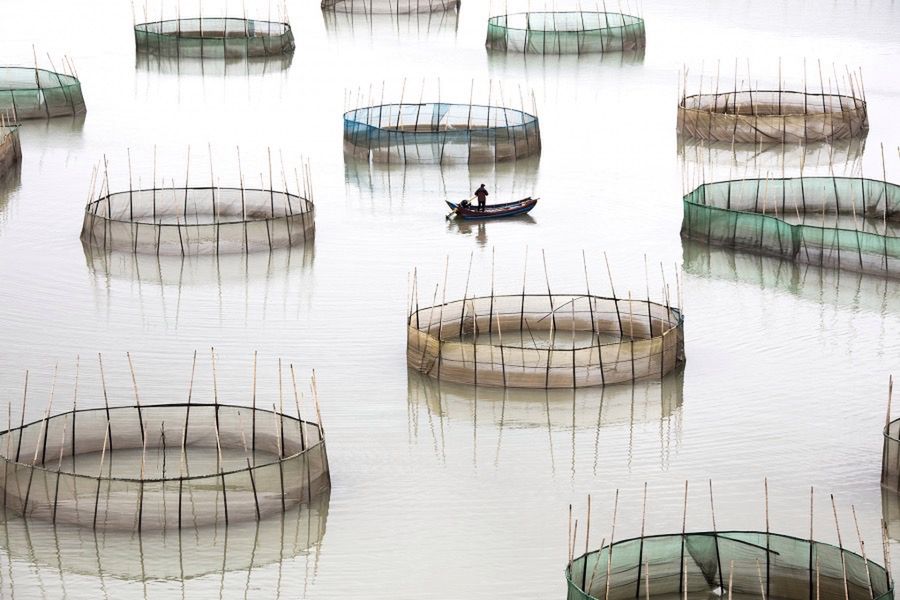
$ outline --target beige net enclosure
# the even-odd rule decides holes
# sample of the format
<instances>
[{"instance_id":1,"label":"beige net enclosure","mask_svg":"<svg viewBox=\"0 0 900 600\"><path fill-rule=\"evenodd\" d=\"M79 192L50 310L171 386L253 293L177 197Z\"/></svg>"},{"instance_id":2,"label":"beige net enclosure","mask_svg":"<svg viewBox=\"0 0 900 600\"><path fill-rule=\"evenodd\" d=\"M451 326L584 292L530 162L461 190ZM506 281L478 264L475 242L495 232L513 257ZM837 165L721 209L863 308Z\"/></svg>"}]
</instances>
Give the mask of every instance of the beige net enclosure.
<instances>
[{"instance_id":1,"label":"beige net enclosure","mask_svg":"<svg viewBox=\"0 0 900 600\"><path fill-rule=\"evenodd\" d=\"M134 26L135 43L138 53L147 53L185 57L218 58L240 58L274 56L293 53L295 46L291 26L285 22L239 18L198 17L142 23Z\"/></svg>"},{"instance_id":2,"label":"beige net enclosure","mask_svg":"<svg viewBox=\"0 0 900 600\"><path fill-rule=\"evenodd\" d=\"M770 87L754 85L745 86L745 81L754 81L749 72L739 85L736 65L734 87L720 83L717 73L712 91L704 91L702 78L697 93L687 94L687 74L677 110L677 131L682 136L712 141L743 143L804 143L836 140L866 136L868 129L867 108L861 74L848 72L832 79L829 74L827 87L819 69L818 88L808 85L804 68L803 84L789 90L783 86L780 64L778 82Z\"/></svg>"},{"instance_id":3,"label":"beige net enclosure","mask_svg":"<svg viewBox=\"0 0 900 600\"><path fill-rule=\"evenodd\" d=\"M135 404L126 406L111 405L101 358L100 369L103 405L88 409L73 403L72 410L52 412L49 406L41 419L26 423L27 377L20 422L0 434L0 484L4 508L27 518L104 530L157 531L259 520L315 498L330 489L330 475L321 418L318 424L286 413L285 402L299 410L301 402L292 365L289 384L284 386L282 364L278 362L278 397L257 398L255 358L248 406L220 403L214 355L211 402L199 400L201 385L195 388L196 354L188 387L172 389L171 398L182 397L188 389L186 401L163 404L142 403L131 360ZM315 407L319 414L313 379Z\"/></svg>"},{"instance_id":4,"label":"beige net enclosure","mask_svg":"<svg viewBox=\"0 0 900 600\"><path fill-rule=\"evenodd\" d=\"M295 168L293 177L297 192L289 191L290 182L281 164L282 188L277 190L270 161L267 188L245 188L241 167L239 186L222 186L212 173L210 184L193 186L186 177L184 185L176 185L173 179L168 187L165 180L159 181L155 172L150 181L159 182L151 187L132 188L133 179L129 171L128 190L114 191L109 190L108 175L96 169L91 195L99 182L99 195L86 205L81 236L83 244L106 250L140 253L184 255L246 253L300 245L313 238L315 230L315 213L309 165L302 165L302 177Z\"/></svg>"},{"instance_id":5,"label":"beige net enclosure","mask_svg":"<svg viewBox=\"0 0 900 600\"><path fill-rule=\"evenodd\" d=\"M443 11L458 11L461 0L321 0L321 10L327 11L374 14L407 14Z\"/></svg>"},{"instance_id":6,"label":"beige net enclosure","mask_svg":"<svg viewBox=\"0 0 900 600\"><path fill-rule=\"evenodd\" d=\"M20 163L22 154L18 126L9 124L1 113L0 116L0 180L9 172L12 172L16 166Z\"/></svg>"},{"instance_id":7,"label":"beige net enclosure","mask_svg":"<svg viewBox=\"0 0 900 600\"><path fill-rule=\"evenodd\" d=\"M32 67L0 66L0 112L10 115L12 120L50 118L60 116L81 114L86 112L85 102L82 94L81 85L69 60L63 59L67 72L59 72Z\"/></svg>"},{"instance_id":8,"label":"beige net enclosure","mask_svg":"<svg viewBox=\"0 0 900 600\"><path fill-rule=\"evenodd\" d=\"M618 13L579 10L575 11L534 11L494 16L489 19L486 42L486 47L491 50L526 53L547 54L574 54L634 51L645 47L645 32L643 19L635 16Z\"/></svg>"}]
</instances>

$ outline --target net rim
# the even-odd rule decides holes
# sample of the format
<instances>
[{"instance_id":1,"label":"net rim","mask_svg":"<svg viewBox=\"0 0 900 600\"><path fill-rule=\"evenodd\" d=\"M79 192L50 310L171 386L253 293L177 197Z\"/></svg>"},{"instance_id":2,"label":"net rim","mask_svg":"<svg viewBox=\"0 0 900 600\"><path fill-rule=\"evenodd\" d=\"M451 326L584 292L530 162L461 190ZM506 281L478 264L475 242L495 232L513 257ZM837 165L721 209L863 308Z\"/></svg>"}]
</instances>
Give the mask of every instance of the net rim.
<instances>
[{"instance_id":1,"label":"net rim","mask_svg":"<svg viewBox=\"0 0 900 600\"><path fill-rule=\"evenodd\" d=\"M811 117L829 114L842 114L867 110L867 101L863 98L852 95L821 92L813 92L789 90L757 89L730 91L714 93L703 93L684 95L679 102L678 110L688 113L710 114L735 119L740 117L751 118L794 117L798 116ZM707 97L715 100L713 108L717 107L719 98L728 98L743 93L778 94L790 94L818 98L837 99L840 107L845 100L854 102L852 107L834 109L830 107L822 112L809 113L799 112L770 112L745 115L725 112L718 110L706 110L687 106L687 101L691 99L698 99L698 103Z\"/></svg>"},{"instance_id":2,"label":"net rim","mask_svg":"<svg viewBox=\"0 0 900 600\"><path fill-rule=\"evenodd\" d=\"M56 78L57 83L48 86L40 85L35 85L35 87L9 87L0 77L0 92L5 92L28 91L50 89L67 89L75 87L80 87L80 81L76 76L41 68L6 65L0 65L0 74L5 70L17 71L27 71L31 73L44 73L51 77Z\"/></svg>"},{"instance_id":3,"label":"net rim","mask_svg":"<svg viewBox=\"0 0 900 600\"><path fill-rule=\"evenodd\" d=\"M141 23L133 25L135 33L141 33L162 38L181 39L196 39L198 38L184 36L181 32L185 31L198 33L202 31L202 26L204 21L210 22L215 21L235 22L245 24L254 24L254 28L261 25L266 31L260 30L258 35L252 36L248 35L239 37L209 36L204 35L201 39L212 40L223 40L250 39L254 37L276 38L292 33L291 25L286 22L273 21L257 19L247 19L236 17L194 17L192 18L168 19ZM164 24L176 24L180 29L174 33L161 32ZM200 28L183 29L181 24L199 22ZM279 32L267 31L271 25L276 25L280 28ZM151 30L151 26L157 26L158 31Z\"/></svg>"},{"instance_id":4,"label":"net rim","mask_svg":"<svg viewBox=\"0 0 900 600\"><path fill-rule=\"evenodd\" d=\"M900 418L898 418L888 422L888 423L883 429L883 437L888 440L900 443L900 429L898 429L898 436L895 437L890 434L890 430L892 426L900 422Z\"/></svg>"},{"instance_id":5,"label":"net rim","mask_svg":"<svg viewBox=\"0 0 900 600\"><path fill-rule=\"evenodd\" d=\"M371 123L364 119L355 118L361 113L371 115L377 109L381 109L398 107L401 112L404 107L416 107L420 108L440 106L453 107L460 106L469 109L483 108L488 110L495 109L506 111L523 116L523 122L519 124L476 128L462 128L454 131L480 131L509 129L517 127L525 127L531 124L538 124L538 117L522 110L508 107L477 104L436 102L423 102L421 103L390 103L360 107L345 112L343 116L346 130L347 124L355 124L381 131L395 132L404 136L431 135L435 133L449 133L438 129L409 132L403 132Z\"/></svg>"},{"instance_id":6,"label":"net rim","mask_svg":"<svg viewBox=\"0 0 900 600\"><path fill-rule=\"evenodd\" d=\"M488 24L507 31L537 32L546 33L583 33L610 31L617 30L636 25L644 25L644 19L636 16L623 13L604 11L589 11L578 10L574 11L526 11L493 16L488 19ZM614 16L631 19L633 21L620 25L592 28L586 28L569 30L549 29L528 27L524 28L505 25L500 24L500 20L514 16L526 15L526 23L529 16L564 15L573 14L581 16L587 15Z\"/></svg>"}]
</instances>

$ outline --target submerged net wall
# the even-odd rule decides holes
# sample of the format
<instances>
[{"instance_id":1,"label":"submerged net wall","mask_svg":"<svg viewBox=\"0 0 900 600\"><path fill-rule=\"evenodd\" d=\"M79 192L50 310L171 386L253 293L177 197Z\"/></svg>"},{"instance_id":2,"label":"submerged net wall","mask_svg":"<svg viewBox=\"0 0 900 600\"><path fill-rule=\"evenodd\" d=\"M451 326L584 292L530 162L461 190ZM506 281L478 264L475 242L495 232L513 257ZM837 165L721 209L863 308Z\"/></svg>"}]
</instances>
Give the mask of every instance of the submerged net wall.
<instances>
[{"instance_id":1,"label":"submerged net wall","mask_svg":"<svg viewBox=\"0 0 900 600\"><path fill-rule=\"evenodd\" d=\"M580 11L540 12L517 13L491 17L488 22L486 48L493 50L542 54L575 54L632 51L645 48L645 36L644 21L639 17L617 13Z\"/></svg>"},{"instance_id":2,"label":"submerged net wall","mask_svg":"<svg viewBox=\"0 0 900 600\"><path fill-rule=\"evenodd\" d=\"M83 114L86 109L79 80L73 75L29 67L0 66L0 111L13 116L16 120L54 117L59 116Z\"/></svg>"},{"instance_id":3,"label":"submerged net wall","mask_svg":"<svg viewBox=\"0 0 900 600\"><path fill-rule=\"evenodd\" d=\"M800 177L783 179L745 179L702 184L683 198L684 214L681 235L685 238L777 256L796 261L848 270L896 276L900 275L900 186L883 181L845 177Z\"/></svg>"},{"instance_id":4,"label":"submerged net wall","mask_svg":"<svg viewBox=\"0 0 900 600\"><path fill-rule=\"evenodd\" d=\"M887 423L883 433L883 450L881 480L882 485L896 491L900 491L900 418Z\"/></svg>"},{"instance_id":5,"label":"submerged net wall","mask_svg":"<svg viewBox=\"0 0 900 600\"><path fill-rule=\"evenodd\" d=\"M292 53L295 47L291 26L286 23L250 19L201 17L195 18L169 20L138 24L134 28L136 49L140 53L149 53L182 57L221 58L237 58L270 56Z\"/></svg>"},{"instance_id":6,"label":"submerged net wall","mask_svg":"<svg viewBox=\"0 0 900 600\"><path fill-rule=\"evenodd\" d=\"M413 310L408 319L407 361L410 367L435 378L458 383L531 388L571 388L609 384L661 376L673 370L684 361L683 317L679 309L649 301L587 295L543 294L514 295L466 298L437 306Z\"/></svg>"},{"instance_id":7,"label":"submerged net wall","mask_svg":"<svg viewBox=\"0 0 900 600\"><path fill-rule=\"evenodd\" d=\"M723 531L650 536L620 541L574 559L566 569L568 600L620 600L650 597L669 598L687 596L703 598L726 594L729 587L734 595L757 597L761 594L773 600L887 600L893 598L893 584L884 567L857 554L833 545L773 533L741 531Z\"/></svg>"},{"instance_id":8,"label":"submerged net wall","mask_svg":"<svg viewBox=\"0 0 900 600\"><path fill-rule=\"evenodd\" d=\"M66 412L0 433L0 484L5 508L28 517L103 529L137 531L197 527L219 522L230 523L259 519L316 496L331 487L322 426L273 411L231 405L186 403L89 409Z\"/></svg>"},{"instance_id":9,"label":"submerged net wall","mask_svg":"<svg viewBox=\"0 0 900 600\"><path fill-rule=\"evenodd\" d=\"M4 178L7 172L11 172L20 161L22 157L18 126L7 126L1 117L0 119L0 179Z\"/></svg>"},{"instance_id":10,"label":"submerged net wall","mask_svg":"<svg viewBox=\"0 0 900 600\"><path fill-rule=\"evenodd\" d=\"M312 201L288 192L252 189L198 187L123 191L105 195L86 206L81 238L83 243L107 250L165 254L211 254L260 251L301 244L315 234L315 209Z\"/></svg>"},{"instance_id":11,"label":"submerged net wall","mask_svg":"<svg viewBox=\"0 0 900 600\"><path fill-rule=\"evenodd\" d=\"M320 9L339 12L374 14L405 14L457 10L459 9L460 0L322 0Z\"/></svg>"},{"instance_id":12,"label":"submerged net wall","mask_svg":"<svg viewBox=\"0 0 900 600\"><path fill-rule=\"evenodd\" d=\"M844 139L865 136L868 130L867 105L865 100L856 96L826 93L813 93L778 90L748 90L717 93L705 93L683 96L678 106L677 129L680 135L706 140L742 143L803 143Z\"/></svg>"},{"instance_id":13,"label":"submerged net wall","mask_svg":"<svg viewBox=\"0 0 900 600\"><path fill-rule=\"evenodd\" d=\"M346 155L359 159L388 163L428 163L445 164L459 162L475 163L508 161L539 154L541 149L540 129L537 117L520 110L502 107L465 104L424 103L420 104L389 104L354 109L344 114L344 150Z\"/></svg>"}]
</instances>

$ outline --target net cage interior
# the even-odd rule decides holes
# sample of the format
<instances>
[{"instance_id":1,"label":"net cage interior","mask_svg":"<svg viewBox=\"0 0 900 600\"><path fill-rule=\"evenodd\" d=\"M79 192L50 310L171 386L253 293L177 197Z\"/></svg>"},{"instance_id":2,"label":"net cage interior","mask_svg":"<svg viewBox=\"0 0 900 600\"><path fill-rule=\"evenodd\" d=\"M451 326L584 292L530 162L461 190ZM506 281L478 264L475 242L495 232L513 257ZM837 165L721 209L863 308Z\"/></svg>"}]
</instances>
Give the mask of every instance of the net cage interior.
<instances>
[{"instance_id":1,"label":"net cage interior","mask_svg":"<svg viewBox=\"0 0 900 600\"><path fill-rule=\"evenodd\" d=\"M497 162L513 160L539 154L541 149L540 129L537 117L521 110L496 106L468 104L430 103L387 104L354 109L344 114L344 146L345 156L382 163L420 163L435 164Z\"/></svg>"},{"instance_id":2,"label":"net cage interior","mask_svg":"<svg viewBox=\"0 0 900 600\"><path fill-rule=\"evenodd\" d=\"M679 309L650 301L586 295L546 294L513 295L466 298L412 311L408 320L407 360L410 367L437 379L456 383L525 388L574 388L619 383L664 375L685 362L683 316Z\"/></svg>"},{"instance_id":3,"label":"net cage interior","mask_svg":"<svg viewBox=\"0 0 900 600\"><path fill-rule=\"evenodd\" d=\"M447 11L458 11L461 0L321 0L321 10L340 12L372 14L408 14Z\"/></svg>"},{"instance_id":4,"label":"net cage interior","mask_svg":"<svg viewBox=\"0 0 900 600\"><path fill-rule=\"evenodd\" d=\"M883 181L851 177L800 177L780 179L742 179L702 184L683 198L684 212L681 237L715 245L728 246L806 263L860 272L894 276L900 274L900 186Z\"/></svg>"},{"instance_id":5,"label":"net cage interior","mask_svg":"<svg viewBox=\"0 0 900 600\"><path fill-rule=\"evenodd\" d=\"M0 178L3 178L7 172L13 171L15 166L20 162L22 155L18 126L8 126L0 118Z\"/></svg>"},{"instance_id":6,"label":"net cage interior","mask_svg":"<svg viewBox=\"0 0 900 600\"><path fill-rule=\"evenodd\" d=\"M900 419L896 419L888 423L884 430L883 439L883 451L881 481L882 485L896 491L900 491Z\"/></svg>"},{"instance_id":7,"label":"net cage interior","mask_svg":"<svg viewBox=\"0 0 900 600\"><path fill-rule=\"evenodd\" d=\"M836 140L866 136L868 129L867 105L864 99L851 95L781 90L744 90L715 93L705 93L683 96L678 106L677 117L677 130L680 135L706 140L742 143L803 143Z\"/></svg>"},{"instance_id":8,"label":"net cage interior","mask_svg":"<svg viewBox=\"0 0 900 600\"><path fill-rule=\"evenodd\" d=\"M651 597L676 598L682 597L705 598L716 596L726 597L729 586L733 595L758 598L762 595L773 600L885 600L893 598L893 585L884 567L857 554L833 545L773 533L741 531L719 531L642 537L618 542L574 559L566 569L568 600L620 600Z\"/></svg>"},{"instance_id":9,"label":"net cage interior","mask_svg":"<svg viewBox=\"0 0 900 600\"><path fill-rule=\"evenodd\" d=\"M184 57L219 58L239 58L273 56L292 53L295 47L291 26L287 23L256 19L199 17L151 22L138 24L134 27L136 49L140 53L151 53Z\"/></svg>"},{"instance_id":10,"label":"net cage interior","mask_svg":"<svg viewBox=\"0 0 900 600\"><path fill-rule=\"evenodd\" d=\"M72 410L0 433L0 457L4 507L25 517L106 530L149 531L256 520L309 500L331 487L323 433L319 425L273 411L231 405L185 403Z\"/></svg>"},{"instance_id":11,"label":"net cage interior","mask_svg":"<svg viewBox=\"0 0 900 600\"><path fill-rule=\"evenodd\" d=\"M0 66L0 112L13 116L15 120L46 118L86 113L86 109L80 82L75 76L38 68L30 67Z\"/></svg>"},{"instance_id":12,"label":"net cage interior","mask_svg":"<svg viewBox=\"0 0 900 600\"><path fill-rule=\"evenodd\" d=\"M81 238L83 243L106 250L179 255L233 253L263 251L303 244L315 234L315 208L311 200L283 191L211 187L172 187L174 188L133 190L104 195L86 206Z\"/></svg>"},{"instance_id":13,"label":"net cage interior","mask_svg":"<svg viewBox=\"0 0 900 600\"><path fill-rule=\"evenodd\" d=\"M488 21L486 47L491 50L543 54L575 54L632 51L645 48L645 32L643 19L635 16L612 12L580 11L531 11L490 17Z\"/></svg>"}]
</instances>

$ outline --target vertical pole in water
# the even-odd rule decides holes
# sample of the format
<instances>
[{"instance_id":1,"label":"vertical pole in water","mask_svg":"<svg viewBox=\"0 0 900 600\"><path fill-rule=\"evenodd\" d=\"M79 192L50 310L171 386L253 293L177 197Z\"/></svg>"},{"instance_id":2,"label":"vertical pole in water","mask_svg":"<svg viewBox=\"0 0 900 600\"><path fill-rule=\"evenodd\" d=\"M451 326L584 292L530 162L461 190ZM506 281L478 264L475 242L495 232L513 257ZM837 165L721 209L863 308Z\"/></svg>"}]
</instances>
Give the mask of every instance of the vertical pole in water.
<instances>
[{"instance_id":1,"label":"vertical pole in water","mask_svg":"<svg viewBox=\"0 0 900 600\"><path fill-rule=\"evenodd\" d=\"M469 286L473 256L473 253L470 253L470 259L467 273L467 277L464 291L458 336L462 338L464 328L465 316L465 307ZM417 328L418 326L418 298L417 300Z\"/></svg>"},{"instance_id":2,"label":"vertical pole in water","mask_svg":"<svg viewBox=\"0 0 900 600\"><path fill-rule=\"evenodd\" d=\"M284 483L283 460L284 456L282 440L283 438L283 427L281 424L281 416L273 403L272 407L273 421L273 425L275 429L275 438L278 455L279 477L281 494L280 494L282 510L285 511L285 492Z\"/></svg>"},{"instance_id":3,"label":"vertical pole in water","mask_svg":"<svg viewBox=\"0 0 900 600\"><path fill-rule=\"evenodd\" d=\"M643 554L646 511L647 487L647 482L645 482L643 491L642 512L642 517L640 539L638 559L638 571L636 581L636 586L635 597L637 600L640 596L641 578L643 564ZM648 578L648 586L649 584L649 576ZM647 593L649 593L649 589L647 589Z\"/></svg>"},{"instance_id":4,"label":"vertical pole in water","mask_svg":"<svg viewBox=\"0 0 900 600\"><path fill-rule=\"evenodd\" d=\"M887 532L887 525L883 518L881 520L882 545L885 567L887 588L890 589L894 588L893 582L890 555L890 549Z\"/></svg>"},{"instance_id":5,"label":"vertical pole in water","mask_svg":"<svg viewBox=\"0 0 900 600\"><path fill-rule=\"evenodd\" d=\"M68 419L65 419L63 427L56 473L56 480L54 494L51 522L55 524L58 504L58 496L61 473L61 464L64 453L65 445L66 431L68 424Z\"/></svg>"},{"instance_id":6,"label":"vertical pole in water","mask_svg":"<svg viewBox=\"0 0 900 600\"><path fill-rule=\"evenodd\" d=\"M610 540L607 549L607 564L604 600L608 600L611 583L610 581L612 573L612 554L614 543L615 528L616 522L619 491L618 488L615 493L613 516Z\"/></svg>"},{"instance_id":7,"label":"vertical pole in water","mask_svg":"<svg viewBox=\"0 0 900 600\"><path fill-rule=\"evenodd\" d=\"M441 371L442 361L443 328L443 314L446 303L446 296L447 282L449 263L449 254L445 258L445 269L443 283L443 288L440 311L439 312L438 337L438 354L437 377L439 380Z\"/></svg>"},{"instance_id":8,"label":"vertical pole in water","mask_svg":"<svg viewBox=\"0 0 900 600\"><path fill-rule=\"evenodd\" d=\"M587 565L589 549L590 531L591 507L591 495L588 493L587 500L587 516L586 520L585 543L584 559L583 564L582 583L581 588L585 593L589 593L589 591L586 587L587 583Z\"/></svg>"},{"instance_id":9,"label":"vertical pole in water","mask_svg":"<svg viewBox=\"0 0 900 600\"><path fill-rule=\"evenodd\" d=\"M682 570L679 579L679 592L687 593L686 582L687 575L686 570L685 549L686 551L686 519L688 500L688 488L689 482L685 479L683 510L683 517L681 537L681 546L680 567Z\"/></svg>"},{"instance_id":10,"label":"vertical pole in water","mask_svg":"<svg viewBox=\"0 0 900 600\"><path fill-rule=\"evenodd\" d=\"M523 267L523 280L521 300L520 317L519 329L520 331L524 329L524 308L526 293L527 268L528 252L528 248L526 245L525 251L525 255Z\"/></svg>"},{"instance_id":11,"label":"vertical pole in water","mask_svg":"<svg viewBox=\"0 0 900 600\"><path fill-rule=\"evenodd\" d=\"M869 565L869 561L867 560L864 542L860 530L855 509L855 506L851 505L851 509L855 527L861 551L862 558L865 565L867 585L869 593L869 598L874 599L875 595L873 589Z\"/></svg>"},{"instance_id":12,"label":"vertical pole in water","mask_svg":"<svg viewBox=\"0 0 900 600\"><path fill-rule=\"evenodd\" d=\"M303 462L306 473L306 480L307 500L311 501L311 475L309 469L309 458L306 451L308 446L305 434L305 429L300 408L300 397L298 394L294 368L292 363L289 366L293 388L298 420L300 439L301 452L304 458Z\"/></svg>"},{"instance_id":13,"label":"vertical pole in water","mask_svg":"<svg viewBox=\"0 0 900 600\"><path fill-rule=\"evenodd\" d=\"M93 514L92 528L96 529L96 525L98 513L100 489L103 479L103 466L107 447L110 440L110 423L107 421L105 432L104 440L102 448L95 496L95 504Z\"/></svg>"},{"instance_id":14,"label":"vertical pole in water","mask_svg":"<svg viewBox=\"0 0 900 600\"><path fill-rule=\"evenodd\" d=\"M187 211L188 189L189 180L190 158L190 146L189 144L187 150L186 169L186 173L184 194L184 198L183 217L187 223Z\"/></svg>"},{"instance_id":15,"label":"vertical pole in water","mask_svg":"<svg viewBox=\"0 0 900 600\"><path fill-rule=\"evenodd\" d=\"M712 481L710 478L709 483L710 502L715 546L717 565L719 580L719 587L724 587L721 564L721 557L719 548L718 537L716 526L714 506Z\"/></svg>"},{"instance_id":16,"label":"vertical pole in water","mask_svg":"<svg viewBox=\"0 0 900 600\"><path fill-rule=\"evenodd\" d=\"M32 469L29 469L29 479L22 508L22 512L23 516L27 516L27 507L33 480L35 468L34 468L37 462L37 458L40 451L47 427L49 416L49 407L45 412L38 432L38 436L31 465Z\"/></svg>"},{"instance_id":17,"label":"vertical pole in water","mask_svg":"<svg viewBox=\"0 0 900 600\"><path fill-rule=\"evenodd\" d=\"M599 333L594 312L594 299L590 291L590 286L585 251L582 249L583 265L585 277L586 291L591 322L591 333L592 337L596 336L596 345L598 353L598 360L601 379L601 385L605 384L605 377L603 369L602 348L600 341Z\"/></svg>"},{"instance_id":18,"label":"vertical pole in water","mask_svg":"<svg viewBox=\"0 0 900 600\"><path fill-rule=\"evenodd\" d=\"M137 385L135 372L130 352L126 352L126 355L131 375L136 406L138 414L139 424L141 431L141 435L142 445L146 440L146 435L142 415L141 405Z\"/></svg>"},{"instance_id":19,"label":"vertical pole in water","mask_svg":"<svg viewBox=\"0 0 900 600\"><path fill-rule=\"evenodd\" d=\"M883 238L884 246L885 273L889 273L888 250L887 239L888 235L887 230L887 221L888 203L889 197L888 192L883 142L880 144L883 172L882 184L883 182L884 203L883 217L884 233Z\"/></svg>"},{"instance_id":20,"label":"vertical pole in water","mask_svg":"<svg viewBox=\"0 0 900 600\"><path fill-rule=\"evenodd\" d=\"M184 475L188 472L186 453L187 438L189 430L189 420L192 397L193 384L195 375L197 356L196 349L193 354L192 365L187 401L187 405L185 411L185 421L183 427L181 442L181 475L179 479L178 504L178 527L180 532L182 525L182 504Z\"/></svg>"},{"instance_id":21,"label":"vertical pole in water","mask_svg":"<svg viewBox=\"0 0 900 600\"><path fill-rule=\"evenodd\" d=\"M269 181L270 203L270 217L273 218L275 217L274 210L274 190L273 183L272 166L271 151L271 147L267 147L268 160L269 174Z\"/></svg>"},{"instance_id":22,"label":"vertical pole in water","mask_svg":"<svg viewBox=\"0 0 900 600\"><path fill-rule=\"evenodd\" d=\"M143 425L141 425L142 431L142 448L140 468L139 489L138 511L137 520L137 526L138 534L140 535L142 528L142 520L144 491L145 469L146 443L146 438L143 432Z\"/></svg>"},{"instance_id":23,"label":"vertical pole in water","mask_svg":"<svg viewBox=\"0 0 900 600\"><path fill-rule=\"evenodd\" d=\"M495 273L495 255L496 247L492 247L491 278L491 286L490 291L491 295L490 300L488 320L488 332L490 337L492 331L492 327L494 312L493 310L494 306L494 295Z\"/></svg>"},{"instance_id":24,"label":"vertical pole in water","mask_svg":"<svg viewBox=\"0 0 900 600\"><path fill-rule=\"evenodd\" d=\"M104 405L107 419L107 426L109 429L111 419L105 377L102 360L102 354L98 353L98 360L101 382L104 401ZM111 435L111 431L109 431L109 442L110 452L113 448L113 443Z\"/></svg>"},{"instance_id":25,"label":"vertical pole in water","mask_svg":"<svg viewBox=\"0 0 900 600\"><path fill-rule=\"evenodd\" d=\"M768 490L768 486L767 477L764 477L764 509L766 533L766 580L765 584L764 595L770 593L770 583L771 579L770 566L771 561L770 560L771 553L770 542L770 526L769 513Z\"/></svg>"},{"instance_id":26,"label":"vertical pole in water","mask_svg":"<svg viewBox=\"0 0 900 600\"><path fill-rule=\"evenodd\" d=\"M252 390L251 397L252 403L251 407L252 413L251 436L251 445L254 461L255 463L256 441L256 388L257 366L257 351L254 350L252 372Z\"/></svg>"},{"instance_id":27,"label":"vertical pole in water","mask_svg":"<svg viewBox=\"0 0 900 600\"><path fill-rule=\"evenodd\" d=\"M555 341L555 332L556 328L555 317L555 310L553 301L553 297L550 286L548 269L547 268L545 251L542 248L542 256L545 276L545 280L547 288L547 298L549 303L551 320L550 329L550 336L547 357L547 362L545 374L545 389L549 388L549 379L552 360L552 354Z\"/></svg>"},{"instance_id":28,"label":"vertical pole in water","mask_svg":"<svg viewBox=\"0 0 900 600\"><path fill-rule=\"evenodd\" d=\"M838 541L838 546L840 551L844 594L845 600L849 600L849 590L848 586L846 565L844 551L838 520L836 509L836 506L833 494L830 495L833 511L833 513Z\"/></svg>"},{"instance_id":29,"label":"vertical pole in water","mask_svg":"<svg viewBox=\"0 0 900 600\"><path fill-rule=\"evenodd\" d=\"M614 287L614 284L608 259L606 252L604 250L604 259L607 269L612 296L614 302L619 328L620 337L624 335L624 330L619 307L618 301Z\"/></svg>"},{"instance_id":30,"label":"vertical pole in water","mask_svg":"<svg viewBox=\"0 0 900 600\"><path fill-rule=\"evenodd\" d=\"M815 548L815 543L813 538L814 518L814 490L813 486L810 486L810 500L809 553L809 562L808 566L809 578L809 600L813 599L814 590L813 573L813 556ZM818 567L818 558L816 555L815 566ZM815 592L818 596L818 591L816 588Z\"/></svg>"}]
</instances>

